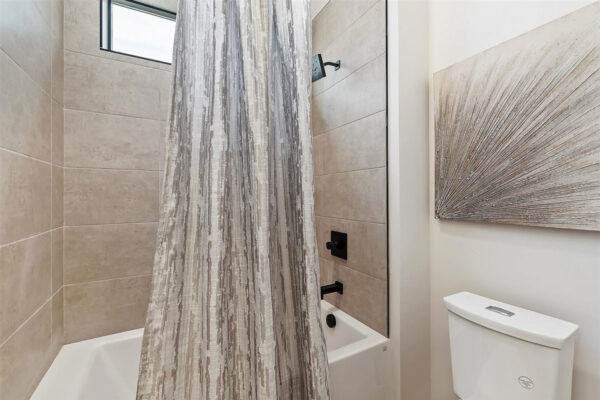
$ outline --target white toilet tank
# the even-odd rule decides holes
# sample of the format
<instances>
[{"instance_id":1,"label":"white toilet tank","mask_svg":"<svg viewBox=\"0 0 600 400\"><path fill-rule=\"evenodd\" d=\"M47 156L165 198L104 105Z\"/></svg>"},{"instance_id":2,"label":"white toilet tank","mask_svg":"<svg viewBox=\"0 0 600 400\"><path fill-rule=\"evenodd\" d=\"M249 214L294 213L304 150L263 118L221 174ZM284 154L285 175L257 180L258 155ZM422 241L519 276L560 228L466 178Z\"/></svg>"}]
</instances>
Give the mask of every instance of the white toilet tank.
<instances>
[{"instance_id":1,"label":"white toilet tank","mask_svg":"<svg viewBox=\"0 0 600 400\"><path fill-rule=\"evenodd\" d=\"M574 333L579 329L577 325L544 315L496 301L467 292L462 292L444 298L444 302L449 312L449 329L454 391L463 400L571 400L571 391L574 345Z\"/></svg>"}]
</instances>

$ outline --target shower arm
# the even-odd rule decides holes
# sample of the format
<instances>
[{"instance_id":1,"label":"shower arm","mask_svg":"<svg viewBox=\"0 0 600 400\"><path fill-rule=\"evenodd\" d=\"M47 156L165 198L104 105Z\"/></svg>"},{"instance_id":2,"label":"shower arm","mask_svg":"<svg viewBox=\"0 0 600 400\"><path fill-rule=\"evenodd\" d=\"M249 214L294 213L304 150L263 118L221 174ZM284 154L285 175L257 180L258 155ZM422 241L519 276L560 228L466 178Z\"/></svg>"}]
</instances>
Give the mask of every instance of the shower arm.
<instances>
[{"instance_id":1,"label":"shower arm","mask_svg":"<svg viewBox=\"0 0 600 400\"><path fill-rule=\"evenodd\" d=\"M336 61L338 62L324 62L323 65L326 66L334 66L335 68L335 70L339 70L341 66L341 60Z\"/></svg>"}]
</instances>

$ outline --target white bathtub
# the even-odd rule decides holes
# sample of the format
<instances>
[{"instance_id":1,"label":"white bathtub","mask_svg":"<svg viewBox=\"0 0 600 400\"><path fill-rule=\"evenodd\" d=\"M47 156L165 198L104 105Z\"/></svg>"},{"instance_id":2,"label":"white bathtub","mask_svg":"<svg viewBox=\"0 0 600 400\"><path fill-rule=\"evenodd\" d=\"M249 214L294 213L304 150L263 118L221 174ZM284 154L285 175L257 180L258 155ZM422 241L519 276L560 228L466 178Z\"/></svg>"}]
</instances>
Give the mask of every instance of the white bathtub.
<instances>
[{"instance_id":1,"label":"white bathtub","mask_svg":"<svg viewBox=\"0 0 600 400\"><path fill-rule=\"evenodd\" d=\"M136 386L143 329L137 329L132 331L124 332L70 344L63 347L33 394L30 400L135 400ZM322 314L328 353L332 399L341 400L390 399L391 370L390 353L387 348L389 340L330 304L322 300ZM332 312L337 318L337 326L329 329L325 323L325 316Z\"/></svg>"}]
</instances>

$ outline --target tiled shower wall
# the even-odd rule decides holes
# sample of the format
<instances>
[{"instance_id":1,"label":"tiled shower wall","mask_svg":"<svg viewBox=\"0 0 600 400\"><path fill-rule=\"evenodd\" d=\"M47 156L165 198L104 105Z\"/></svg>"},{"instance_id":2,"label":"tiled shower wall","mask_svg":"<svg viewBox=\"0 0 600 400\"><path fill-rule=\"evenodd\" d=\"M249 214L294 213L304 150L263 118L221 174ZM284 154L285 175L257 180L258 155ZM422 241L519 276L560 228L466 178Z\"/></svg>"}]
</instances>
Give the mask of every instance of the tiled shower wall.
<instances>
[{"instance_id":1,"label":"tiled shower wall","mask_svg":"<svg viewBox=\"0 0 600 400\"><path fill-rule=\"evenodd\" d=\"M315 179L315 204L322 285L339 280L344 284L344 295L330 294L326 299L354 317L383 334L387 334L387 209L386 164L386 27L385 0L331 0L313 20L313 54L321 53L324 61L341 61L341 69L337 71L327 66L327 76L313 84L313 136ZM325 247L332 230L348 233L348 260L331 256Z\"/></svg>"},{"instance_id":2,"label":"tiled shower wall","mask_svg":"<svg viewBox=\"0 0 600 400\"><path fill-rule=\"evenodd\" d=\"M27 399L63 343L62 239L63 227L63 0L1 0L0 5L0 205L0 325L0 400Z\"/></svg>"},{"instance_id":3,"label":"tiled shower wall","mask_svg":"<svg viewBox=\"0 0 600 400\"><path fill-rule=\"evenodd\" d=\"M158 214L158 184L170 78L169 66L99 50L98 1L88 0L63 0L50 0L1 0L0 7L0 179L0 295L0 399L26 399L64 341L71 342L143 326L147 304ZM385 124L385 18L383 0L342 2L332 0L314 21L314 52L322 52L325 59L342 59L343 69L314 84L316 207L323 283L339 279L346 285L345 296L330 295L329 300L381 332L386 332L386 321ZM350 241L348 262L329 257L323 250L330 229L348 232Z\"/></svg>"},{"instance_id":4,"label":"tiled shower wall","mask_svg":"<svg viewBox=\"0 0 600 400\"><path fill-rule=\"evenodd\" d=\"M66 342L72 342L143 326L148 301L158 215L159 171L162 167L160 154L169 98L170 66L99 50L99 2L94 0L65 0L65 119L64 153L65 169L64 212L64 325Z\"/></svg>"},{"instance_id":5,"label":"tiled shower wall","mask_svg":"<svg viewBox=\"0 0 600 400\"><path fill-rule=\"evenodd\" d=\"M65 0L65 227L64 231L65 337L70 342L143 326L148 297L158 213L158 186L162 140L169 97L170 66L99 50L98 2L88 0ZM313 101L317 224L323 284L337 279L345 283L344 296L331 295L327 299L380 332L387 333L387 284L386 163L385 0L332 0L313 21L313 53L321 52L326 60L342 59L342 68L313 85ZM349 259L345 262L331 257L323 249L331 229L349 232Z\"/></svg>"}]
</instances>

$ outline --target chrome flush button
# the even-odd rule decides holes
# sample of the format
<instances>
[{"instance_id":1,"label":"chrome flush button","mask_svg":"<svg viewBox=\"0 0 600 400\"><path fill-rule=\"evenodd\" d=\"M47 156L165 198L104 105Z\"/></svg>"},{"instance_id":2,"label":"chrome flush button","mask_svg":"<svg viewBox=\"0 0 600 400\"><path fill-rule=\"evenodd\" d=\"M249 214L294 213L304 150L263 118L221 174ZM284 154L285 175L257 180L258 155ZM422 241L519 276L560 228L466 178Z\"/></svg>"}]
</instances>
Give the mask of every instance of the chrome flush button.
<instances>
[{"instance_id":1,"label":"chrome flush button","mask_svg":"<svg viewBox=\"0 0 600 400\"><path fill-rule=\"evenodd\" d=\"M509 317L511 317L515 314L514 313L510 311L499 307L493 306L487 306L486 309L493 312Z\"/></svg>"}]
</instances>

